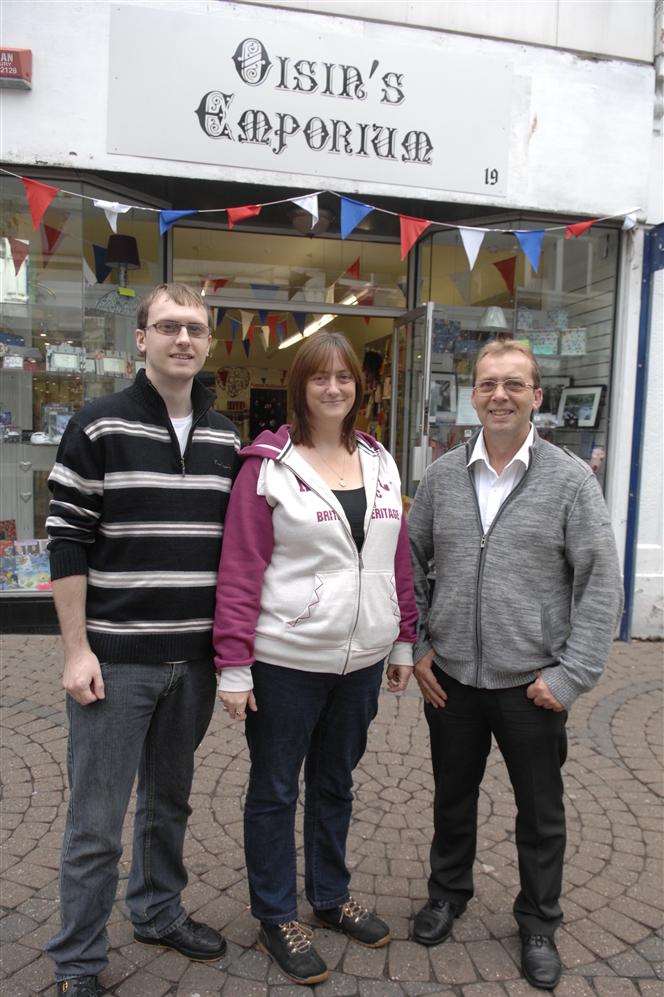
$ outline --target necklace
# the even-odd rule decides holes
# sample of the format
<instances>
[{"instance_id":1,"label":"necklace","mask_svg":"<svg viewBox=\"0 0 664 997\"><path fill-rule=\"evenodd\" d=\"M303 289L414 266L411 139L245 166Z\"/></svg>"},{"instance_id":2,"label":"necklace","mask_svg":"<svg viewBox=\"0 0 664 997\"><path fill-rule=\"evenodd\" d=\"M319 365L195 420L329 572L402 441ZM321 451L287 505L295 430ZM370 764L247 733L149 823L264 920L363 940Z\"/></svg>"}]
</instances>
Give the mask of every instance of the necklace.
<instances>
[{"instance_id":1,"label":"necklace","mask_svg":"<svg viewBox=\"0 0 664 997\"><path fill-rule=\"evenodd\" d=\"M333 473L337 479L341 488L346 489L345 473L346 455L346 450L344 449L342 468L341 475L339 473L314 447L316 455Z\"/></svg>"}]
</instances>

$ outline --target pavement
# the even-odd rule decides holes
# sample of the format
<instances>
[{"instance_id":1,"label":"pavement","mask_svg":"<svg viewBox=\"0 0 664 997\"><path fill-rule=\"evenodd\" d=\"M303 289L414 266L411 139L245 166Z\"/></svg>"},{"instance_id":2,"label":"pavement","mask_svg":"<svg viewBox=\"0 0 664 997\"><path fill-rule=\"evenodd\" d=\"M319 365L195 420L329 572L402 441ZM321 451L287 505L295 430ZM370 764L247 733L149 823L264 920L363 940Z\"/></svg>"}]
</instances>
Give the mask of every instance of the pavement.
<instances>
[{"instance_id":1,"label":"pavement","mask_svg":"<svg viewBox=\"0 0 664 997\"><path fill-rule=\"evenodd\" d=\"M369 951L328 930L315 930L316 945L333 972L327 982L309 990L319 997L441 994L459 997L521 997L533 989L519 976L519 943L510 909L518 882L514 834L514 804L502 758L493 750L482 787L475 897L445 944L429 950L409 941L409 920L426 897L427 860L431 833L432 784L427 733L419 693L413 688L397 699L383 690L379 714L370 731L368 750L356 773L356 799L348 849L353 895L390 922L393 940L387 948ZM561 997L662 997L664 991L662 820L662 643L616 644L600 686L576 703L569 722L570 753L565 769L568 839L563 904L566 920L556 936L566 971L555 993ZM0 728L4 785L0 823L2 837L0 994L14 997L43 992L52 986L52 966L41 950L58 925L58 860L66 808L66 730L60 681L62 653L57 637L4 636ZM218 709L198 755L186 854L190 880L183 897L190 914L223 930L229 942L227 957L215 964L195 964L176 953L135 944L122 902L130 851L130 817L127 822L119 893L109 926L110 963L101 980L116 997L211 997L299 997L309 989L292 985L255 946L256 926L249 913L242 844L242 805L249 767L243 732ZM308 920L312 912L302 896L300 917ZM300 861L302 820L297 825Z\"/></svg>"}]
</instances>

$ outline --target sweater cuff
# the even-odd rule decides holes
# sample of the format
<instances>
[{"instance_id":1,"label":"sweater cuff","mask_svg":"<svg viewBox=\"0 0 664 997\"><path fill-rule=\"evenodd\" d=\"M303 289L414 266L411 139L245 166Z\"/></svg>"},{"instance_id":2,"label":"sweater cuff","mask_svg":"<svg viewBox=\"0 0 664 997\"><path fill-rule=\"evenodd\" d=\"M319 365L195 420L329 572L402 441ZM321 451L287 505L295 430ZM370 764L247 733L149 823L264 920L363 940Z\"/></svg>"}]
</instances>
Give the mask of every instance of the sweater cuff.
<instances>
[{"instance_id":1,"label":"sweater cuff","mask_svg":"<svg viewBox=\"0 0 664 997\"><path fill-rule=\"evenodd\" d=\"M87 554L85 546L69 541L63 541L53 548L49 544L49 553L51 580L54 581L64 577L88 575L88 565Z\"/></svg>"},{"instance_id":2,"label":"sweater cuff","mask_svg":"<svg viewBox=\"0 0 664 997\"><path fill-rule=\"evenodd\" d=\"M434 650L433 645L429 639L425 639L417 642L414 646L412 652L413 660L415 664L425 655L430 651Z\"/></svg>"},{"instance_id":3,"label":"sweater cuff","mask_svg":"<svg viewBox=\"0 0 664 997\"><path fill-rule=\"evenodd\" d=\"M393 646L388 658L388 664L401 665L413 667L413 644L404 642L396 642Z\"/></svg>"},{"instance_id":4,"label":"sweater cuff","mask_svg":"<svg viewBox=\"0 0 664 997\"><path fill-rule=\"evenodd\" d=\"M574 682L570 679L569 670L564 664L560 663L543 669L541 676L552 694L565 709L569 710L581 691Z\"/></svg>"},{"instance_id":5,"label":"sweater cuff","mask_svg":"<svg viewBox=\"0 0 664 997\"><path fill-rule=\"evenodd\" d=\"M226 692L240 692L251 691L253 688L253 683L250 666L241 666L239 667L228 667L221 669L220 673L219 690Z\"/></svg>"}]
</instances>

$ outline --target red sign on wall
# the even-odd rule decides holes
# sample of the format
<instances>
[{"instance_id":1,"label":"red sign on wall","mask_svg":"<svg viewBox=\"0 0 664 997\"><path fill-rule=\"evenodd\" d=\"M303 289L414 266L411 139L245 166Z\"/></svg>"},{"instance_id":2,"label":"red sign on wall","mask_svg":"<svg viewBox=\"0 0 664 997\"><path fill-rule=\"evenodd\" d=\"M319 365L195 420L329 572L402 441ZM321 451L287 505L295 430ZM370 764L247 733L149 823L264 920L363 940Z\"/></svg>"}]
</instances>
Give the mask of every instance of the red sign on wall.
<instances>
[{"instance_id":1,"label":"red sign on wall","mask_svg":"<svg viewBox=\"0 0 664 997\"><path fill-rule=\"evenodd\" d=\"M0 52L0 87L31 89L32 81L32 51L28 49L9 48L1 47Z\"/></svg>"}]
</instances>

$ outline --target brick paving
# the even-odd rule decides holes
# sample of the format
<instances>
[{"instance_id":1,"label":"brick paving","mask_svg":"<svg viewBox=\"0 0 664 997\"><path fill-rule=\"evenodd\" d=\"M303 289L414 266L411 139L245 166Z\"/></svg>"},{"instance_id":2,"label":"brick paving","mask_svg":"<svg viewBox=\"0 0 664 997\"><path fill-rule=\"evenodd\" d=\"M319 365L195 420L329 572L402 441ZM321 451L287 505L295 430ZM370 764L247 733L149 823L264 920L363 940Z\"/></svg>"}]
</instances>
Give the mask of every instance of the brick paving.
<instances>
[{"instance_id":1,"label":"brick paving","mask_svg":"<svg viewBox=\"0 0 664 997\"><path fill-rule=\"evenodd\" d=\"M510 910L518 879L514 841L514 806L502 758L493 751L481 791L476 895L446 943L429 951L409 941L409 920L425 898L432 796L427 730L419 694L414 688L397 700L383 691L379 715L371 728L367 753L356 774L356 800L348 852L353 873L352 894L390 922L394 941L384 950L366 951L330 930L316 930L316 944L332 971L329 981L312 989L320 997L441 994L462 997L523 997L531 988L519 977L517 936ZM565 771L568 836L564 899L565 923L557 935L565 972L556 993L560 997L662 997L664 991L662 820L662 644L634 643L614 646L607 673L598 688L575 705L569 724L570 753ZM58 859L66 806L64 709L60 684L61 648L56 637L4 637L0 723L4 783L0 828L2 838L0 938L0 993L14 997L43 992L53 985L51 964L40 950L58 925ZM175 953L135 944L121 899L128 871L130 823L126 827L119 896L109 925L110 964L101 981L116 997L210 997L293 997L308 991L290 984L254 946L256 926L248 912L242 843L242 805L249 764L243 735L218 709L198 756L186 853L190 879L184 899L192 915L224 930L230 950L220 963L196 965ZM306 921L312 912L302 896L300 914ZM300 856L302 821L297 824Z\"/></svg>"}]
</instances>

